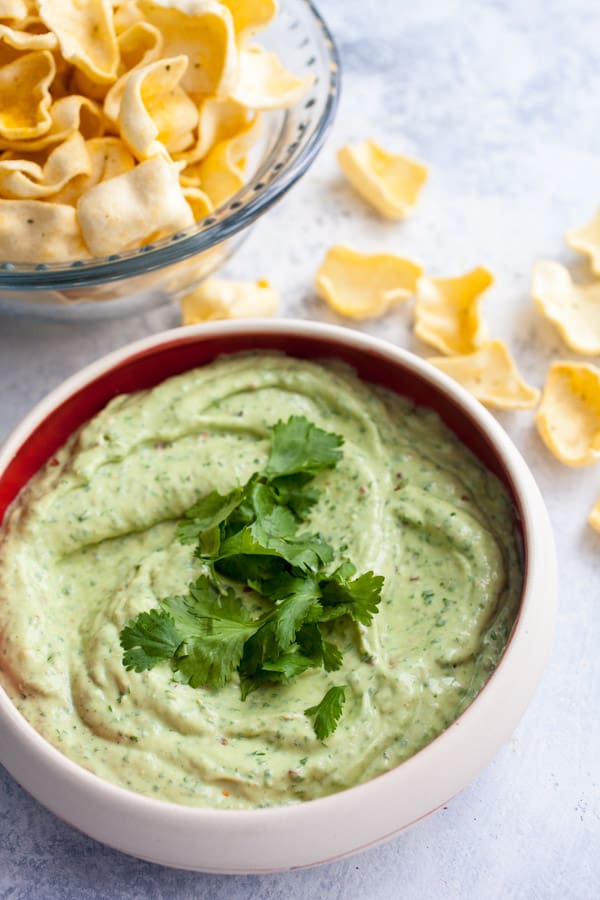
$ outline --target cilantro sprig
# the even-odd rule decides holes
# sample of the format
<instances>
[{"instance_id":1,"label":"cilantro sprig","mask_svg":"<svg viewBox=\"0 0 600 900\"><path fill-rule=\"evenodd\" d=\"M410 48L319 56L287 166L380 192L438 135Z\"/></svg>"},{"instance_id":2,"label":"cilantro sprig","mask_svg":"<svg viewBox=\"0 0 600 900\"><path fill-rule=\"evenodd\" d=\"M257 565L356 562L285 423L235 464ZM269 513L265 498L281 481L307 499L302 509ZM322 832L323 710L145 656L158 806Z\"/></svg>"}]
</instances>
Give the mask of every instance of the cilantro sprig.
<instances>
[{"instance_id":1,"label":"cilantro sprig","mask_svg":"<svg viewBox=\"0 0 600 900\"><path fill-rule=\"evenodd\" d=\"M335 623L345 619L369 626L380 602L383 578L370 571L357 575L352 561L345 559L333 571L334 549L318 534L301 529L320 493L311 483L316 475L335 466L342 457L342 438L317 427L303 416L291 416L287 422L280 421L271 429L269 458L263 473L254 473L245 484L224 495L214 491L199 499L184 515L175 534L180 543L195 545L195 555L205 563L206 572L189 585L188 594L163 598L156 609L141 613L123 628L120 635L125 669L141 672L168 661L177 680L195 687L221 688L238 673L242 699L265 684L286 683L311 667L333 672L342 667L342 650L324 635L335 638ZM324 741L336 728L343 711L346 685L331 686L319 703L303 711L312 721L317 738ZM250 588L265 600L265 612L253 617L242 601L244 590Z\"/></svg>"}]
</instances>

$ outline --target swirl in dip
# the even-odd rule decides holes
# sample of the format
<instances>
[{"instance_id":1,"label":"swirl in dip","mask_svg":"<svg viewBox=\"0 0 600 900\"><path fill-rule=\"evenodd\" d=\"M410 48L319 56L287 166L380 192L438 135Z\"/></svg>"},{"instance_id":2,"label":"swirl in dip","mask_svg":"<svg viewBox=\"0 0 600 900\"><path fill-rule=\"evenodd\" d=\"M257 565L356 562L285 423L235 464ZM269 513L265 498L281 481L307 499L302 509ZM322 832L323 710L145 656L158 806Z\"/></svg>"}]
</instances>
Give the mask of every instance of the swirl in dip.
<instances>
[{"instance_id":1,"label":"swirl in dip","mask_svg":"<svg viewBox=\"0 0 600 900\"><path fill-rule=\"evenodd\" d=\"M387 390L361 382L349 368L264 353L228 357L166 381L153 390L118 397L67 442L55 459L35 476L13 506L0 534L0 682L18 709L45 738L76 762L122 787L187 805L236 808L271 806L316 798L361 783L397 765L436 737L460 714L488 679L506 643L516 615L522 583L519 544L509 497L499 482L441 422L437 415ZM127 622L165 597L182 592L204 570L192 547L175 540L176 521L198 498L214 490L226 493L266 465L269 426L296 413L344 437L343 460L314 480L322 494L307 523L361 571L371 570L386 577L379 611L369 629L348 622L337 639L345 657L340 671L310 669L286 685L263 686L242 701L236 680L216 691L175 683L167 663L140 674L124 670L118 633ZM335 733L321 743L303 711L342 680L349 686L344 712Z\"/></svg>"}]
</instances>

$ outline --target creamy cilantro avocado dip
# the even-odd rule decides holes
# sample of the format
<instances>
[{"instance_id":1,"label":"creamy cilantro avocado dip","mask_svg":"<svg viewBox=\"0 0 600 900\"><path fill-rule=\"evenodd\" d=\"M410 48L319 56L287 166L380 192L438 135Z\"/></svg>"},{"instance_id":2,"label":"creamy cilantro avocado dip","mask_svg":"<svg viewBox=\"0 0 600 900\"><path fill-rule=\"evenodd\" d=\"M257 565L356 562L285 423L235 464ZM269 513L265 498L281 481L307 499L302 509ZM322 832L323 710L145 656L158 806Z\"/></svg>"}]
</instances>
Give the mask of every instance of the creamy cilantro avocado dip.
<instances>
[{"instance_id":1,"label":"creamy cilantro avocado dip","mask_svg":"<svg viewBox=\"0 0 600 900\"><path fill-rule=\"evenodd\" d=\"M183 804L228 808L261 807L312 799L360 783L397 765L429 742L460 714L487 680L502 651L515 618L522 581L518 544L509 498L501 485L442 424L436 415L396 395L359 381L349 369L270 354L232 356L165 382L151 391L116 398L64 446L23 492L4 524L0 546L0 681L19 710L43 736L80 765L124 787ZM385 577L380 610L369 629L350 622L335 634L344 655L340 671L308 670L287 685L263 686L242 701L236 680L215 691L176 683L167 664L139 673L125 671L118 634L129 621L167 596L183 592L204 570L192 547L174 539L178 519L198 498L214 490L227 493L266 465L269 427L295 413L344 438L343 460L314 479L322 494L310 514L310 526L362 572L371 570ZM336 730L324 743L318 740L303 710L318 702L330 686L347 683L345 711Z\"/></svg>"}]
</instances>

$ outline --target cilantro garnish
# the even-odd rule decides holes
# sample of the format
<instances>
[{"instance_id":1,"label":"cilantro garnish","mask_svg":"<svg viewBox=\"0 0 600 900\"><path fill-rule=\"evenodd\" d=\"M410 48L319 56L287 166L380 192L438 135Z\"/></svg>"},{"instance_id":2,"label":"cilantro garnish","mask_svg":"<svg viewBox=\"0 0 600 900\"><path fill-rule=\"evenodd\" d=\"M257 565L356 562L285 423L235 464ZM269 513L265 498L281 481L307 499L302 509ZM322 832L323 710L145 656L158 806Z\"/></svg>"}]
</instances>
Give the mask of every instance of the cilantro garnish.
<instances>
[{"instance_id":1,"label":"cilantro garnish","mask_svg":"<svg viewBox=\"0 0 600 900\"><path fill-rule=\"evenodd\" d=\"M120 631L124 667L139 673L168 660L176 679L195 687L220 688L238 673L242 699L264 684L286 683L311 667L333 672L342 666L342 652L334 640L325 640L323 625L329 637L335 638L335 622L345 618L369 626L377 611L384 579L370 571L357 576L355 566L347 558L331 571L335 550L317 533L302 530L302 524L319 498L319 489L309 486L317 474L334 467L342 457L342 437L322 430L302 416L294 416L273 426L269 459L263 473L254 473L246 483L223 496L214 490L188 509L177 527L176 536L181 543L195 545L195 555L204 562L207 572L190 585L186 595L167 597L159 602L159 608L141 613ZM334 731L342 714L346 685L330 687L319 704L303 711L312 720L317 739L324 740ZM243 602L243 590L250 588L265 600L265 612L253 618Z\"/></svg>"},{"instance_id":2,"label":"cilantro garnish","mask_svg":"<svg viewBox=\"0 0 600 900\"><path fill-rule=\"evenodd\" d=\"M320 703L305 710L305 715L313 718L313 725L317 738L323 740L334 731L342 714L345 697L346 685L331 687L325 694Z\"/></svg>"}]
</instances>

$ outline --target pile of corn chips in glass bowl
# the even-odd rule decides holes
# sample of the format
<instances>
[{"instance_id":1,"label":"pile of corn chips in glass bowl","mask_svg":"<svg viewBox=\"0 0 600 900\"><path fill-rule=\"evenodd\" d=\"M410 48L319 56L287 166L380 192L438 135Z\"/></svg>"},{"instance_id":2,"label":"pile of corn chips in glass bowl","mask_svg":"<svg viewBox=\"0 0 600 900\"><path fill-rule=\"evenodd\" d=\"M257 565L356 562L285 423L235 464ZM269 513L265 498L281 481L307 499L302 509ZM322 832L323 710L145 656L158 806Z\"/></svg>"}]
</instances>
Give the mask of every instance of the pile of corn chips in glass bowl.
<instances>
[{"instance_id":1,"label":"pile of corn chips in glass bowl","mask_svg":"<svg viewBox=\"0 0 600 900\"><path fill-rule=\"evenodd\" d=\"M289 189L315 159L334 117L338 98L339 59L330 32L308 0L91 0L0 0L0 313L35 313L61 319L101 318L143 310L188 293L232 254L248 226Z\"/></svg>"}]
</instances>

